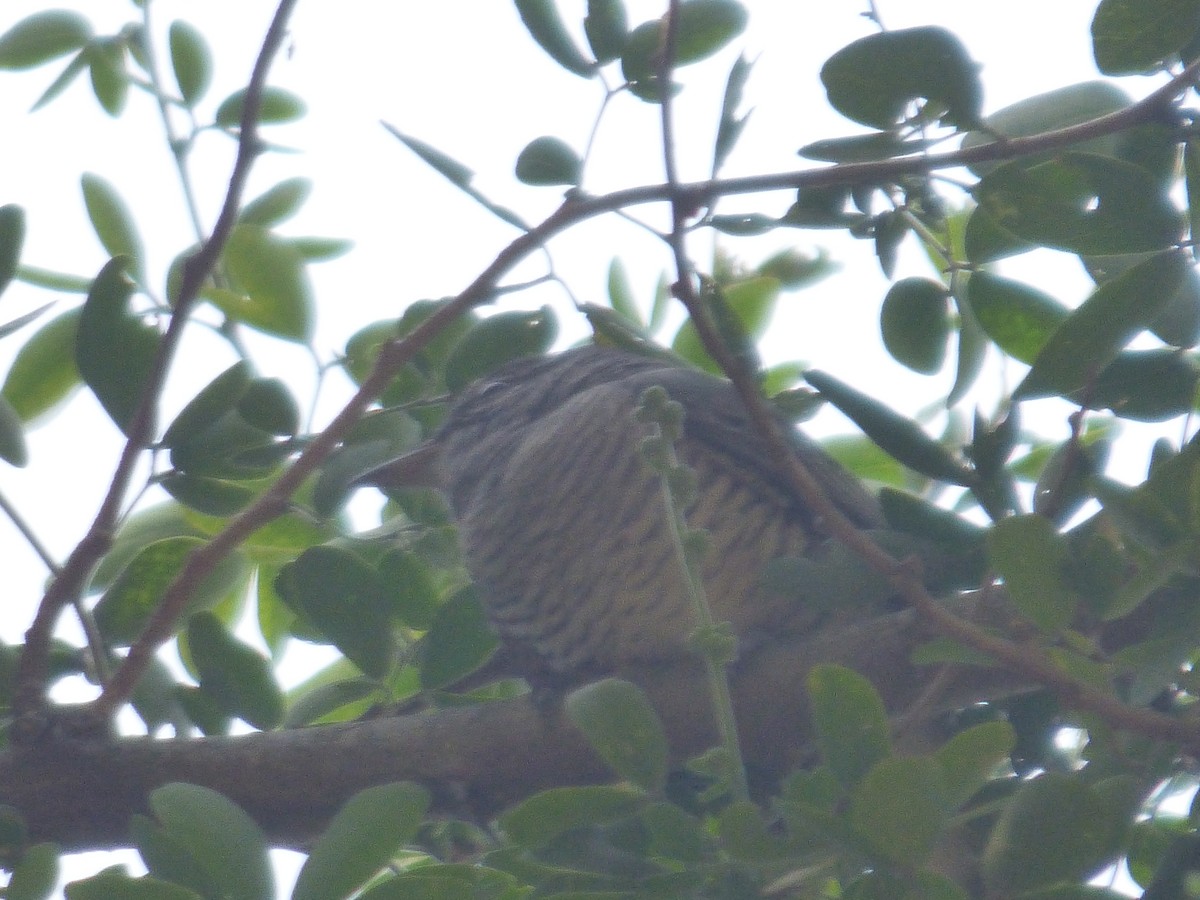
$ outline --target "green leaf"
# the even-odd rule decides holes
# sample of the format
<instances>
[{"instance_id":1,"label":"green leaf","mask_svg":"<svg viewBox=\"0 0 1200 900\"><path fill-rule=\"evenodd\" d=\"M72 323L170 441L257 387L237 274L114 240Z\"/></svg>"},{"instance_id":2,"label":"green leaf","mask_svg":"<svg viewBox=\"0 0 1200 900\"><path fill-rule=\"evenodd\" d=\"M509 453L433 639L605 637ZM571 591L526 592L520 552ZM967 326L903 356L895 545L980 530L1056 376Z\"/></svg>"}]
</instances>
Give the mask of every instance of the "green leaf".
<instances>
[{"instance_id":1,"label":"green leaf","mask_svg":"<svg viewBox=\"0 0 1200 900\"><path fill-rule=\"evenodd\" d=\"M675 64L685 65L700 61L717 53L744 31L748 20L748 13L742 4L733 0L684 0L679 7L679 20L677 24L677 43L675 49Z\"/></svg>"},{"instance_id":2,"label":"green leaf","mask_svg":"<svg viewBox=\"0 0 1200 900\"><path fill-rule=\"evenodd\" d=\"M300 424L300 412L295 399L284 382L276 378L254 378L248 385L245 392L237 401L237 411L245 421L269 434L280 436L291 436L297 434Z\"/></svg>"},{"instance_id":3,"label":"green leaf","mask_svg":"<svg viewBox=\"0 0 1200 900\"><path fill-rule=\"evenodd\" d=\"M81 14L67 10L47 10L26 17L0 36L0 69L28 69L39 65L83 47L92 36L91 25Z\"/></svg>"},{"instance_id":4,"label":"green leaf","mask_svg":"<svg viewBox=\"0 0 1200 900\"><path fill-rule=\"evenodd\" d=\"M850 821L856 832L863 836L871 847L890 861L904 865L919 865L927 858L943 828L951 808L942 769L934 759L926 757L890 757L882 759L869 770L853 790L850 808Z\"/></svg>"},{"instance_id":5,"label":"green leaf","mask_svg":"<svg viewBox=\"0 0 1200 900\"><path fill-rule=\"evenodd\" d=\"M927 108L948 125L970 128L979 123L983 95L977 66L955 34L939 27L926 26L884 32L859 39L838 51L822 67L821 76L830 104L847 118L881 130L890 130L905 118L910 104L919 100L927 100Z\"/></svg>"},{"instance_id":6,"label":"green leaf","mask_svg":"<svg viewBox=\"0 0 1200 900\"><path fill-rule=\"evenodd\" d=\"M844 787L854 787L879 761L890 756L890 730L883 701L868 680L848 668L823 663L810 669L807 681L818 745L825 763Z\"/></svg>"},{"instance_id":7,"label":"green leaf","mask_svg":"<svg viewBox=\"0 0 1200 900\"><path fill-rule=\"evenodd\" d=\"M23 208L14 204L0 205L0 294L5 290L17 272L25 231L25 216Z\"/></svg>"},{"instance_id":8,"label":"green leaf","mask_svg":"<svg viewBox=\"0 0 1200 900\"><path fill-rule=\"evenodd\" d=\"M108 115L115 117L122 112L127 98L130 80L126 67L126 48L121 40L114 38L93 41L83 52L88 65L94 95Z\"/></svg>"},{"instance_id":9,"label":"green leaf","mask_svg":"<svg viewBox=\"0 0 1200 900\"><path fill-rule=\"evenodd\" d=\"M753 63L746 60L744 56L739 56L733 65L727 78L722 103L722 111L714 144L713 165L712 170L714 174L723 167L741 134L749 117L749 112L739 116L738 111L741 105L745 86L750 74Z\"/></svg>"},{"instance_id":10,"label":"green leaf","mask_svg":"<svg viewBox=\"0 0 1200 900\"><path fill-rule=\"evenodd\" d=\"M30 112L35 112L63 93L68 86L88 67L88 55L85 48L76 54L50 85L41 94L30 108Z\"/></svg>"},{"instance_id":11,"label":"green leaf","mask_svg":"<svg viewBox=\"0 0 1200 900\"><path fill-rule=\"evenodd\" d=\"M279 124L297 120L305 115L307 107L302 98L288 91L279 88L267 87L262 91L257 120L260 125ZM219 106L215 116L215 121L218 126L225 128L235 128L240 126L247 89L240 89L227 97Z\"/></svg>"},{"instance_id":12,"label":"green leaf","mask_svg":"<svg viewBox=\"0 0 1200 900\"><path fill-rule=\"evenodd\" d=\"M1091 408L1108 408L1121 418L1150 422L1160 422L1190 413L1194 409L1199 370L1194 359L1172 348L1122 352L1100 374L1094 383L1080 390L1074 397L1080 402L1087 402Z\"/></svg>"},{"instance_id":13,"label":"green leaf","mask_svg":"<svg viewBox=\"0 0 1200 900\"><path fill-rule=\"evenodd\" d=\"M930 437L914 422L902 416L883 404L826 373L809 369L803 377L826 399L850 418L881 448L912 469L933 478L967 486L973 481L973 474L942 445Z\"/></svg>"},{"instance_id":14,"label":"green leaf","mask_svg":"<svg viewBox=\"0 0 1200 900\"><path fill-rule=\"evenodd\" d=\"M967 285L967 297L970 307L987 336L1005 353L1023 363L1032 364L1055 331L1070 315L1069 309L1049 295L1031 286L984 271L977 271L971 275Z\"/></svg>"},{"instance_id":15,"label":"green leaf","mask_svg":"<svg viewBox=\"0 0 1200 900\"><path fill-rule=\"evenodd\" d=\"M1053 395L1066 395L1083 388L1105 367L1115 359L1119 351L1139 332L1151 326L1181 287L1189 273L1190 263L1182 252L1168 252L1154 257L1101 284L1085 302L1054 332L1038 355L1031 370L1014 393L1014 397L1025 399Z\"/></svg>"},{"instance_id":16,"label":"green leaf","mask_svg":"<svg viewBox=\"0 0 1200 900\"><path fill-rule=\"evenodd\" d=\"M207 92L212 80L212 55L207 43L200 31L186 21L177 20L171 23L168 34L170 57L175 78L185 105L193 110Z\"/></svg>"},{"instance_id":17,"label":"green leaf","mask_svg":"<svg viewBox=\"0 0 1200 900\"><path fill-rule=\"evenodd\" d=\"M926 374L933 374L940 370L945 360L951 325L948 301L949 293L942 282L920 277L910 277L897 282L890 287L881 305L880 324L884 345L894 358L914 371Z\"/></svg>"},{"instance_id":18,"label":"green leaf","mask_svg":"<svg viewBox=\"0 0 1200 900\"><path fill-rule=\"evenodd\" d=\"M219 896L233 900L266 900L274 895L274 881L268 859L265 836L249 816L229 799L208 788L184 783L171 783L152 791L149 798L150 806L165 832L186 849L194 861L216 888Z\"/></svg>"},{"instance_id":19,"label":"green leaf","mask_svg":"<svg viewBox=\"0 0 1200 900\"><path fill-rule=\"evenodd\" d=\"M704 298L710 305L710 310L729 346L736 346L737 339L756 338L764 334L778 300L781 288L780 279L770 276L752 277L722 286L718 290L705 291ZM671 348L676 354L710 372L720 374L720 368L704 348L693 322L689 318L679 330L672 342Z\"/></svg>"},{"instance_id":20,"label":"green leaf","mask_svg":"<svg viewBox=\"0 0 1200 900\"><path fill-rule=\"evenodd\" d=\"M1093 51L1097 67L1105 75L1125 75L1142 73L1158 68L1173 58L1196 37L1196 23L1200 15L1200 3L1195 0L1100 0L1091 24Z\"/></svg>"},{"instance_id":21,"label":"green leaf","mask_svg":"<svg viewBox=\"0 0 1200 900\"><path fill-rule=\"evenodd\" d=\"M201 894L182 886L150 876L132 877L119 869L109 868L89 878L72 881L66 888L66 900L111 900L116 897L125 900L205 900Z\"/></svg>"},{"instance_id":22,"label":"green leaf","mask_svg":"<svg viewBox=\"0 0 1200 900\"><path fill-rule=\"evenodd\" d=\"M1023 784L1009 803L1003 807L983 854L983 873L988 887L1001 895L1010 895L1063 882L1085 879L1109 862L1119 849L1120 838L1125 829L1127 811L1102 794L1088 787L1078 775L1047 773Z\"/></svg>"},{"instance_id":23,"label":"green leaf","mask_svg":"<svg viewBox=\"0 0 1200 900\"><path fill-rule=\"evenodd\" d=\"M22 467L28 463L28 454L22 421L17 412L4 397L0 394L0 458L17 467Z\"/></svg>"},{"instance_id":24,"label":"green leaf","mask_svg":"<svg viewBox=\"0 0 1200 900\"><path fill-rule=\"evenodd\" d=\"M601 65L619 58L627 40L628 32L627 15L623 0L588 0L587 13L584 19L584 31L593 55Z\"/></svg>"},{"instance_id":25,"label":"green leaf","mask_svg":"<svg viewBox=\"0 0 1200 900\"><path fill-rule=\"evenodd\" d=\"M609 265L607 279L607 294L613 310L633 325L640 328L644 325L631 284L624 264L619 257L613 257Z\"/></svg>"},{"instance_id":26,"label":"green leaf","mask_svg":"<svg viewBox=\"0 0 1200 900\"><path fill-rule=\"evenodd\" d=\"M391 783L366 789L352 796L337 813L313 848L300 873L291 900L323 900L350 896L390 863L397 850L415 835L429 803L428 791L410 783Z\"/></svg>"},{"instance_id":27,"label":"green leaf","mask_svg":"<svg viewBox=\"0 0 1200 900\"><path fill-rule=\"evenodd\" d=\"M421 663L421 682L423 687L433 689L448 686L480 666L496 649L499 643L491 629L483 607L473 589L469 587L457 592L438 607L429 630L424 639Z\"/></svg>"},{"instance_id":28,"label":"green leaf","mask_svg":"<svg viewBox=\"0 0 1200 900\"><path fill-rule=\"evenodd\" d=\"M411 629L426 631L432 626L438 607L438 593L432 571L416 552L397 548L388 552L378 564L381 580L391 588L390 597L396 617Z\"/></svg>"},{"instance_id":29,"label":"green leaf","mask_svg":"<svg viewBox=\"0 0 1200 900\"><path fill-rule=\"evenodd\" d=\"M566 709L575 725L584 733L593 749L620 776L648 792L659 792L665 784L668 768L669 750L665 733L657 714L643 692L630 682L610 678L590 684L571 693L566 700Z\"/></svg>"},{"instance_id":30,"label":"green leaf","mask_svg":"<svg viewBox=\"0 0 1200 900\"><path fill-rule=\"evenodd\" d=\"M1055 632L1067 625L1074 613L1078 600L1067 581L1065 574L1068 552L1065 540L1048 519L1039 515L1022 515L1003 519L995 524L988 537L988 546L991 563L1004 579L1009 597L1017 608L1044 631Z\"/></svg>"},{"instance_id":31,"label":"green leaf","mask_svg":"<svg viewBox=\"0 0 1200 900\"><path fill-rule=\"evenodd\" d=\"M243 224L257 225L265 228L279 224L295 215L307 199L312 189L312 180L301 177L296 177L280 182L246 205L239 213L238 221Z\"/></svg>"},{"instance_id":32,"label":"green leaf","mask_svg":"<svg viewBox=\"0 0 1200 900\"><path fill-rule=\"evenodd\" d=\"M501 312L483 319L470 328L453 346L445 365L445 382L451 392L455 392L504 363L515 358L540 354L547 350L557 334L558 329L557 320L549 306L537 310Z\"/></svg>"},{"instance_id":33,"label":"green leaf","mask_svg":"<svg viewBox=\"0 0 1200 900\"><path fill-rule=\"evenodd\" d=\"M16 277L19 281L49 290L59 292L86 295L90 289L92 283L92 279L67 273L53 271L26 265L18 266Z\"/></svg>"},{"instance_id":34,"label":"green leaf","mask_svg":"<svg viewBox=\"0 0 1200 900\"><path fill-rule=\"evenodd\" d=\"M173 536L154 541L140 548L107 589L95 607L94 613L97 624L107 640L115 646L127 646L135 639L192 553L206 543L203 539L189 536ZM244 559L235 555L222 562L194 592L189 608L195 610L213 605L226 597L233 586L244 581L247 569Z\"/></svg>"},{"instance_id":35,"label":"green leaf","mask_svg":"<svg viewBox=\"0 0 1200 900\"><path fill-rule=\"evenodd\" d=\"M500 816L499 825L515 844L527 847L536 847L547 843L564 832L580 826L600 825L625 818L644 805L646 796L642 792L616 786L578 787L554 788L534 795Z\"/></svg>"},{"instance_id":36,"label":"green leaf","mask_svg":"<svg viewBox=\"0 0 1200 900\"><path fill-rule=\"evenodd\" d=\"M582 161L571 147L559 138L547 136L535 139L520 152L516 163L515 174L520 181L526 184L538 186L569 185L578 185L582 172Z\"/></svg>"},{"instance_id":37,"label":"green leaf","mask_svg":"<svg viewBox=\"0 0 1200 900\"><path fill-rule=\"evenodd\" d=\"M119 256L106 264L94 281L79 318L74 355L77 368L85 384L93 391L108 414L124 432L130 425L152 372L159 345L158 331L128 313L128 305L135 288L124 273L128 259Z\"/></svg>"},{"instance_id":38,"label":"green leaf","mask_svg":"<svg viewBox=\"0 0 1200 900\"><path fill-rule=\"evenodd\" d=\"M515 4L524 25L537 44L556 62L566 70L582 77L591 77L595 68L594 63L586 58L570 38L558 10L555 0L515 0Z\"/></svg>"},{"instance_id":39,"label":"green leaf","mask_svg":"<svg viewBox=\"0 0 1200 900\"><path fill-rule=\"evenodd\" d=\"M1015 746L1016 736L1013 727L1006 721L992 721L977 725L958 733L937 750L936 757L942 768L946 798L951 807L957 807L967 802L994 777Z\"/></svg>"},{"instance_id":40,"label":"green leaf","mask_svg":"<svg viewBox=\"0 0 1200 900\"><path fill-rule=\"evenodd\" d=\"M132 260L131 273L140 284L144 282L143 262L145 254L143 244L129 210L112 184L100 176L85 172L81 177L81 185L86 208L93 228L101 244L111 257L126 256Z\"/></svg>"},{"instance_id":41,"label":"green leaf","mask_svg":"<svg viewBox=\"0 0 1200 900\"><path fill-rule=\"evenodd\" d=\"M1000 227L1022 239L1036 244L1088 255L1104 255L1153 251L1167 248L1178 241L1184 228L1180 212L1152 174L1137 164L1089 153L1068 152L1050 161L1031 166L1020 160L1002 165L984 177L974 188L975 198Z\"/></svg>"},{"instance_id":42,"label":"green leaf","mask_svg":"<svg viewBox=\"0 0 1200 900\"><path fill-rule=\"evenodd\" d=\"M255 489L235 480L184 473L170 473L160 479L159 484L171 496L192 509L210 516L221 517L231 516L248 506L259 494Z\"/></svg>"},{"instance_id":43,"label":"green leaf","mask_svg":"<svg viewBox=\"0 0 1200 900\"><path fill-rule=\"evenodd\" d=\"M10 868L11 874L4 893L5 900L41 900L51 897L59 877L60 861L60 850L57 844L46 842L35 844L25 849L16 865L12 866L6 862L6 868Z\"/></svg>"},{"instance_id":44,"label":"green leaf","mask_svg":"<svg viewBox=\"0 0 1200 900\"><path fill-rule=\"evenodd\" d=\"M335 645L369 677L380 679L387 675L394 662L395 640L387 591L375 570L349 551L331 546L317 546L306 550L293 562L283 568L276 581L276 589L287 604Z\"/></svg>"},{"instance_id":45,"label":"green leaf","mask_svg":"<svg viewBox=\"0 0 1200 900\"><path fill-rule=\"evenodd\" d=\"M202 611L190 616L187 627L187 644L192 663L199 675L200 686L203 691L216 699L224 710L241 718L252 726L264 730L275 728L283 719L283 694L275 679L269 662L257 652L235 638L212 612Z\"/></svg>"},{"instance_id":46,"label":"green leaf","mask_svg":"<svg viewBox=\"0 0 1200 900\"><path fill-rule=\"evenodd\" d=\"M247 361L239 360L219 375L188 402L163 433L162 444L170 449L176 449L196 440L236 406L249 385L251 368Z\"/></svg>"},{"instance_id":47,"label":"green leaf","mask_svg":"<svg viewBox=\"0 0 1200 900\"><path fill-rule=\"evenodd\" d=\"M222 258L228 274L239 290L232 292L207 291L205 296L232 318L249 326L284 339L304 343L311 340L314 326L315 302L303 259L295 248L266 229L256 225L240 224L232 230Z\"/></svg>"}]
</instances>

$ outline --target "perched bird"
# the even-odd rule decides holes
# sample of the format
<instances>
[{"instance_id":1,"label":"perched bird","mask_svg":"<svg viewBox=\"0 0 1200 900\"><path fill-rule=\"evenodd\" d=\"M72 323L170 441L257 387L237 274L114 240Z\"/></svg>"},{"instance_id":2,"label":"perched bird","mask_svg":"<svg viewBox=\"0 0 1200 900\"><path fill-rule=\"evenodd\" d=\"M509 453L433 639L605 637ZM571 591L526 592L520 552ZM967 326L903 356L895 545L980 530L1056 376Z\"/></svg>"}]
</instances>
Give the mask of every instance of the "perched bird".
<instances>
[{"instance_id":1,"label":"perched bird","mask_svg":"<svg viewBox=\"0 0 1200 900\"><path fill-rule=\"evenodd\" d=\"M684 410L683 431L675 452L697 475L697 500L685 513L689 527L707 530L710 543L701 563L702 580L716 621L729 621L739 635L811 629L828 613L771 591L761 583L764 566L775 558L819 555L830 540L771 459L730 382L667 361L589 345L554 356L515 360L468 387L454 403L430 444L417 454L377 468L360 481L390 488L411 482L416 457L449 499L466 558L491 622L504 642L547 674L577 680L680 656L696 623L667 519L661 484L638 450L647 428L633 416L644 389L659 384ZM816 445L797 433L793 447L843 513L863 529L883 524L875 498Z\"/></svg>"}]
</instances>

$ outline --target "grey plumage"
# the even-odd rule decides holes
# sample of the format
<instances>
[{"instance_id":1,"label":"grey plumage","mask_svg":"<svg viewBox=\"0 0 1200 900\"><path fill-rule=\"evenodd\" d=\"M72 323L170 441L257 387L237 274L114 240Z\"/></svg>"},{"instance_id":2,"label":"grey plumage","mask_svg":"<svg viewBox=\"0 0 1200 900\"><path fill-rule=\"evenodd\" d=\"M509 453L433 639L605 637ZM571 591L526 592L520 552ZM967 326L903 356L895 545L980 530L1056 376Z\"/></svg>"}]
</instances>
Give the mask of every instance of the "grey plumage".
<instances>
[{"instance_id":1,"label":"grey plumage","mask_svg":"<svg viewBox=\"0 0 1200 900\"><path fill-rule=\"evenodd\" d=\"M684 432L676 451L698 474L698 501L686 512L689 526L708 530L711 539L701 569L715 619L730 621L738 633L809 629L826 614L770 592L759 583L764 566L776 557L812 554L828 539L771 460L729 382L659 360L611 349L587 346L555 356L514 361L469 387L453 405L434 442L438 452L438 477L450 500L469 566L495 628L504 640L533 653L550 672L569 675L605 673L673 657L683 652L695 622L666 521L658 477L649 471L637 448L646 430L632 416L643 389L659 384L685 409ZM878 528L883 520L873 497L812 442L797 433L794 449L824 485L837 506L862 528ZM384 466L366 480L386 485L394 473Z\"/></svg>"}]
</instances>

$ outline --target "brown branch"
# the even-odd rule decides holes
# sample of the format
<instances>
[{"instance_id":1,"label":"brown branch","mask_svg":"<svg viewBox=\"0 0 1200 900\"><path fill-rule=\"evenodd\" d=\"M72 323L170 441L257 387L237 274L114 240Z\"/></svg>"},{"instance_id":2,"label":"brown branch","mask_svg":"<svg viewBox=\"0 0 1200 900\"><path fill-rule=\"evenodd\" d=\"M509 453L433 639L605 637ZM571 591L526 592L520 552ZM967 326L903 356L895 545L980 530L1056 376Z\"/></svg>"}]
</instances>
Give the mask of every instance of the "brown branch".
<instances>
[{"instance_id":1,"label":"brown branch","mask_svg":"<svg viewBox=\"0 0 1200 900\"><path fill-rule=\"evenodd\" d=\"M290 497L308 475L316 469L401 368L455 317L492 296L501 277L551 238L581 221L630 206L663 201L698 207L714 196L888 179L935 169L1043 153L1154 120L1175 97L1193 83L1200 71L1200 59L1153 94L1123 110L1081 124L1030 137L999 141L950 153L867 163L837 165L824 169L673 185L669 183L628 189L597 197L574 195L536 227L520 235L456 297L423 322L406 337L385 346L367 379L326 429L316 436L287 471L253 504L236 517L206 545L192 555L172 584L115 676L91 708L97 716L109 717L127 698L157 647L167 640L196 587L215 565L253 532L284 511ZM733 377L745 397L753 388L746 377ZM806 478L813 492L820 489L806 472L795 476L801 484ZM729 360L717 351L714 356L724 369ZM887 557L892 568L899 564Z\"/></svg>"},{"instance_id":2,"label":"brown branch","mask_svg":"<svg viewBox=\"0 0 1200 900\"><path fill-rule=\"evenodd\" d=\"M158 351L127 434L128 438L116 467L110 487L87 534L75 548L45 594L26 634L26 643L18 666L14 704L17 721L36 731L45 699L50 639L57 620L64 607L78 597L97 562L111 546L112 535L138 459L155 434L158 400L172 359L180 341L190 311L209 272L213 269L236 221L243 188L258 150L257 115L269 67L285 38L287 21L297 0L280 0L256 61L244 97L237 154L221 214L207 243L184 264L180 292L169 324L159 344Z\"/></svg>"}]
</instances>

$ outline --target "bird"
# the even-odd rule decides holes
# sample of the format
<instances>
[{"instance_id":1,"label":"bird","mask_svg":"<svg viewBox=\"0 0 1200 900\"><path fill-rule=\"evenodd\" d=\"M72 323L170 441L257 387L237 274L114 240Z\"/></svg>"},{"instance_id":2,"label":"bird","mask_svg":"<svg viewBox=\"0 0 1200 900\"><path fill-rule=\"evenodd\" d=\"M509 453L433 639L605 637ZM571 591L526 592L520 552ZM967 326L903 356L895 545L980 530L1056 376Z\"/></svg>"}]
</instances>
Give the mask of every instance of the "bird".
<instances>
[{"instance_id":1,"label":"bird","mask_svg":"<svg viewBox=\"0 0 1200 900\"><path fill-rule=\"evenodd\" d=\"M688 527L707 532L707 547L698 566L715 622L728 622L740 638L816 629L830 610L801 603L764 583L763 570L773 559L819 556L833 541L766 449L731 382L662 357L588 344L555 355L518 358L465 387L428 443L419 450L374 468L359 480L385 489L432 481L447 497L469 570L488 617L503 645L525 662L524 676L577 682L672 660L686 654L697 622L664 503L661 477L651 470L639 448L648 428L634 417L642 392L657 385L682 407L684 422L674 450L695 475L695 501L684 513ZM881 528L883 518L877 498L811 440L792 428L792 449L821 483L836 507L861 529Z\"/></svg>"}]
</instances>

